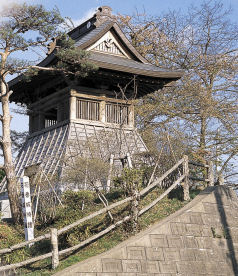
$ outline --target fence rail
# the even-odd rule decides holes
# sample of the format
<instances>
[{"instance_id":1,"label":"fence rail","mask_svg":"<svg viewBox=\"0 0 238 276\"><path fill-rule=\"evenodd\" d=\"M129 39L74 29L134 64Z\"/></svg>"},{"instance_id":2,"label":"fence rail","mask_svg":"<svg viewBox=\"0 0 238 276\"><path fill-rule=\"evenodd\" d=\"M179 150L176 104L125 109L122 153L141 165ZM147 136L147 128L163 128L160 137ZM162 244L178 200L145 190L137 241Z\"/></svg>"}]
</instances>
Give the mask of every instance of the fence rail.
<instances>
[{"instance_id":1,"label":"fence rail","mask_svg":"<svg viewBox=\"0 0 238 276\"><path fill-rule=\"evenodd\" d=\"M111 225L107 228L100 232L72 247L59 251L58 250L58 236L75 227L97 216L105 213L113 209L131 201L135 198L131 196L112 204L77 221L58 230L53 228L50 233L45 234L38 237L32 240L20 243L4 249L0 249L0 254L10 253L27 245L46 239L50 239L52 247L52 252L23 261L18 263L7 265L0 267L0 272L21 267L28 264L48 258L52 256L52 268L54 269L58 266L59 262L59 256L79 249L103 236L111 231L132 217L129 215ZM150 191L161 184L161 182L181 165L183 166L183 173L167 190L156 199L152 202L140 210L138 215L140 216L150 209L154 206L174 189L178 185L183 181L184 199L189 201L189 171L188 164L190 163L187 156L183 156L185 157L180 160L170 169L160 177L148 186L139 192L139 196L143 197ZM213 186L214 182L212 176L211 162L208 167L208 181L209 179L208 185ZM200 165L194 163L191 165L200 166Z\"/></svg>"}]
</instances>

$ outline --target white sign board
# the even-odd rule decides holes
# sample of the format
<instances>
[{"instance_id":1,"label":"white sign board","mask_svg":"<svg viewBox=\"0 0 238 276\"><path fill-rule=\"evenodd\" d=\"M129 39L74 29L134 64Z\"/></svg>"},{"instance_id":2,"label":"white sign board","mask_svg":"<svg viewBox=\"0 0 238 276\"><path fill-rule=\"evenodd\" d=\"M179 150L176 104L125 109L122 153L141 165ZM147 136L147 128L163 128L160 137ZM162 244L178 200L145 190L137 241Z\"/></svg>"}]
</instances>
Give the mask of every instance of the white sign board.
<instances>
[{"instance_id":1,"label":"white sign board","mask_svg":"<svg viewBox=\"0 0 238 276\"><path fill-rule=\"evenodd\" d=\"M21 179L21 186L22 204L23 215L24 221L25 239L26 241L34 239L34 229L32 215L31 198L30 194L30 190L29 177L25 176L24 175Z\"/></svg>"}]
</instances>

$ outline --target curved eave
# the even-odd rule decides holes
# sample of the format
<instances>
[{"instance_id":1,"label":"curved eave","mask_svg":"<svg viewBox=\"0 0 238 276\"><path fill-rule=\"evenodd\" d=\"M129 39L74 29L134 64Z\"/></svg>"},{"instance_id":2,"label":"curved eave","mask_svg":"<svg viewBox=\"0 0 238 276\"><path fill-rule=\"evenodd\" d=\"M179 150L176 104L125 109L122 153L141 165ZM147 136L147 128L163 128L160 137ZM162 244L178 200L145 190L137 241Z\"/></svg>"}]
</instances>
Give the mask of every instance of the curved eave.
<instances>
[{"instance_id":1,"label":"curved eave","mask_svg":"<svg viewBox=\"0 0 238 276\"><path fill-rule=\"evenodd\" d=\"M91 52L90 57L89 55L89 60L100 68L105 69L138 75L157 78L164 78L174 80L178 79L182 77L184 73L183 71L173 71L165 69L162 69L151 64L146 64L127 59L120 57L113 56L113 55L97 53Z\"/></svg>"},{"instance_id":2,"label":"curved eave","mask_svg":"<svg viewBox=\"0 0 238 276\"><path fill-rule=\"evenodd\" d=\"M54 54L52 53L49 55L43 60L38 64L36 65L42 67L46 67L48 66L56 59ZM24 76L24 73L20 75L13 79L8 82L8 84L10 88L19 82L23 80Z\"/></svg>"},{"instance_id":3,"label":"curved eave","mask_svg":"<svg viewBox=\"0 0 238 276\"><path fill-rule=\"evenodd\" d=\"M129 68L125 66L113 64L109 64L101 61L96 61L92 59L89 59L96 65L101 68L106 69L122 72L125 72L137 75L148 76L148 77L163 78L169 79L176 80L182 77L184 73L180 72L162 72L150 71L133 68Z\"/></svg>"}]
</instances>

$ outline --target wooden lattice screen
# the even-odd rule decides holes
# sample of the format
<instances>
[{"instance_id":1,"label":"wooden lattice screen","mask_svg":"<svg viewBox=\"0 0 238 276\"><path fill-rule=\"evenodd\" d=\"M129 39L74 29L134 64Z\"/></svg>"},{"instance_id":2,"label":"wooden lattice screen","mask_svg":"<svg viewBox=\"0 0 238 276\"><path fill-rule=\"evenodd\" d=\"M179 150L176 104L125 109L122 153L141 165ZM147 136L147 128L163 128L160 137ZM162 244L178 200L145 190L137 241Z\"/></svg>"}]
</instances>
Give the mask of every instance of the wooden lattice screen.
<instances>
[{"instance_id":1,"label":"wooden lattice screen","mask_svg":"<svg viewBox=\"0 0 238 276\"><path fill-rule=\"evenodd\" d=\"M99 102L95 101L91 101L79 99L77 99L76 106L76 116L78 119L82 119L89 120L98 121L99 119Z\"/></svg>"},{"instance_id":2,"label":"wooden lattice screen","mask_svg":"<svg viewBox=\"0 0 238 276\"><path fill-rule=\"evenodd\" d=\"M129 122L129 110L128 106L125 105L108 103L106 105L106 122L110 123L123 124L128 124Z\"/></svg>"}]
</instances>

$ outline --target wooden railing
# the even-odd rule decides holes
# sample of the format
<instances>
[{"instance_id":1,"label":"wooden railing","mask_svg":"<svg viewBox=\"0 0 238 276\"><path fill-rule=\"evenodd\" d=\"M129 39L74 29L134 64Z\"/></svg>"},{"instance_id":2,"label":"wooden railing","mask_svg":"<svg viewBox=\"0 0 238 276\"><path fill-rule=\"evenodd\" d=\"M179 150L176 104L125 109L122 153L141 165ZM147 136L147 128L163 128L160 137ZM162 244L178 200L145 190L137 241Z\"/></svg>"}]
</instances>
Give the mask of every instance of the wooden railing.
<instances>
[{"instance_id":1,"label":"wooden railing","mask_svg":"<svg viewBox=\"0 0 238 276\"><path fill-rule=\"evenodd\" d=\"M77 221L73 223L58 230L59 229L52 228L49 233L40 236L32 240L20 243L4 249L0 249L0 255L13 252L14 250L22 248L30 244L38 242L42 240L49 239L51 240L52 251L46 254L29 259L18 263L7 265L0 267L0 272L21 267L34 262L42 260L47 258L52 257L52 268L54 269L58 266L59 262L59 256L68 253L75 251L94 241L113 230L118 226L127 221L132 217L129 215L109 226L109 227L78 244L69 248L59 251L58 248L58 236L75 227L97 216L105 213L115 208L120 206L133 200L134 198L131 196L112 204ZM157 204L161 200L167 195L179 184L183 181L184 200L189 200L189 163L194 166L198 166L198 164L188 162L188 158L189 157L185 156L180 160L170 169L155 181L144 189L140 191L139 196L142 197L149 193L152 189L160 185L164 179L181 166L182 166L182 173L179 173L179 177L167 190L151 203L140 210L138 215L140 216ZM212 171L210 166L199 164L199 166L203 166L208 169L208 173L210 173L207 180L208 184L212 186L214 183L212 176Z\"/></svg>"}]
</instances>

